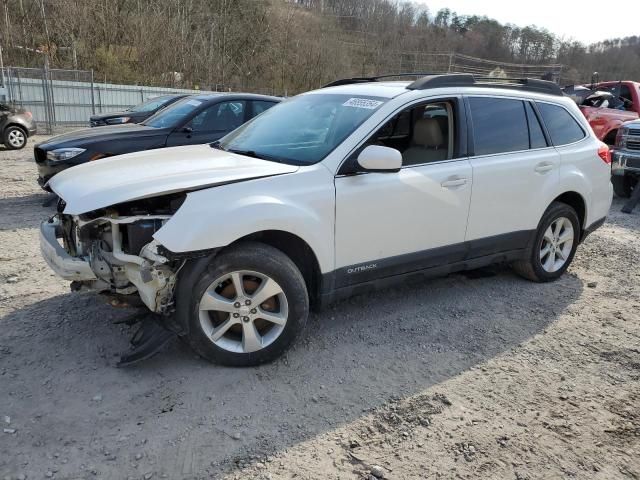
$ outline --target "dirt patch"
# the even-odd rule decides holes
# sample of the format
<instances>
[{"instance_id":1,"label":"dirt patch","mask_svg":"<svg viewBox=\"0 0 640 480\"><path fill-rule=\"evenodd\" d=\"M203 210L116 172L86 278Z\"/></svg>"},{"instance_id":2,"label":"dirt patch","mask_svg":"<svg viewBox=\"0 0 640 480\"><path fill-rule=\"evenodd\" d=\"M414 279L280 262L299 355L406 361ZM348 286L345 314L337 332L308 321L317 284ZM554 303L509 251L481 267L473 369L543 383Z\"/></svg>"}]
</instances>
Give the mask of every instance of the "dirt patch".
<instances>
[{"instance_id":1,"label":"dirt patch","mask_svg":"<svg viewBox=\"0 0 640 480\"><path fill-rule=\"evenodd\" d=\"M393 288L377 294L353 298L311 318L307 334L283 359L259 368L235 369L213 366L201 360L178 341L144 364L128 369L115 369L119 352L128 348L129 328L117 323L133 312L111 308L100 295L69 293L68 285L53 275L38 255L37 225L54 210L41 205L47 198L37 185L30 147L19 152L0 151L0 422L0 478L163 478L364 479L373 474L390 479L427 478L470 478L530 479L541 478L640 478L639 396L640 281L640 214L619 214L621 202L615 202L608 222L582 245L568 274L553 284L532 284L517 277L506 267Z\"/></svg>"}]
</instances>

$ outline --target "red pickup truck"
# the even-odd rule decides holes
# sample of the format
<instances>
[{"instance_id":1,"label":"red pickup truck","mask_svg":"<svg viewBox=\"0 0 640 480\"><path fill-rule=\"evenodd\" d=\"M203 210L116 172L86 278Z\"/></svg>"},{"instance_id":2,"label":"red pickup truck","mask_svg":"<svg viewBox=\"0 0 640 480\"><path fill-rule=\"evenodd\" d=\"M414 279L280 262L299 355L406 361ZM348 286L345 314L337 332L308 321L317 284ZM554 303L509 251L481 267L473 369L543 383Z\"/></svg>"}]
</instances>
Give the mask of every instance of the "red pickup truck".
<instances>
[{"instance_id":1,"label":"red pickup truck","mask_svg":"<svg viewBox=\"0 0 640 480\"><path fill-rule=\"evenodd\" d=\"M629 81L610 81L596 84L588 87L594 94L580 100L579 107L587 119L599 139L613 147L619 127L626 122L638 119L640 112L640 83ZM612 108L609 102L614 99L617 105L621 105L625 108ZM611 94L609 101L605 96L599 95L595 92L605 92Z\"/></svg>"}]
</instances>

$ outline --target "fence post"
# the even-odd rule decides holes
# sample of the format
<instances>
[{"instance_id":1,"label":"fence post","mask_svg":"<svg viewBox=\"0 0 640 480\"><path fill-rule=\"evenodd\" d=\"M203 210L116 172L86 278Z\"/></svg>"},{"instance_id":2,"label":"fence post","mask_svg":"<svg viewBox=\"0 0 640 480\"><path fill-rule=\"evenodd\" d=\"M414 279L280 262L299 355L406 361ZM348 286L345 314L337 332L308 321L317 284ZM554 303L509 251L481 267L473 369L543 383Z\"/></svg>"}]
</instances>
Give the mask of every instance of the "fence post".
<instances>
[{"instance_id":1,"label":"fence post","mask_svg":"<svg viewBox=\"0 0 640 480\"><path fill-rule=\"evenodd\" d=\"M43 107L45 115L45 119L47 131L48 134L52 134L52 125L50 115L48 96L47 79L46 69L44 67L42 70L42 79L43 101Z\"/></svg>"},{"instance_id":2,"label":"fence post","mask_svg":"<svg viewBox=\"0 0 640 480\"><path fill-rule=\"evenodd\" d=\"M54 90L51 69L48 68L48 61L47 64L48 76L47 74L48 83L47 87L49 91L50 107L51 111L51 115L50 117L52 121L52 131L54 125L57 125L55 102Z\"/></svg>"},{"instance_id":3,"label":"fence post","mask_svg":"<svg viewBox=\"0 0 640 480\"><path fill-rule=\"evenodd\" d=\"M13 103L12 83L11 68L7 67L6 70L6 86L8 95L7 99L9 103Z\"/></svg>"},{"instance_id":4,"label":"fence post","mask_svg":"<svg viewBox=\"0 0 640 480\"><path fill-rule=\"evenodd\" d=\"M449 62L448 69L448 73L451 73L453 65L453 53L450 53L449 56Z\"/></svg>"},{"instance_id":5,"label":"fence post","mask_svg":"<svg viewBox=\"0 0 640 480\"><path fill-rule=\"evenodd\" d=\"M92 115L95 115L95 107L94 88L94 72L92 68L91 73L91 103Z\"/></svg>"},{"instance_id":6,"label":"fence post","mask_svg":"<svg viewBox=\"0 0 640 480\"><path fill-rule=\"evenodd\" d=\"M142 87L140 90L141 99L141 103L144 102L144 95Z\"/></svg>"},{"instance_id":7,"label":"fence post","mask_svg":"<svg viewBox=\"0 0 640 480\"><path fill-rule=\"evenodd\" d=\"M18 92L20 105L22 107L24 107L22 91L21 84L20 76L19 71L15 71L16 75L18 88Z\"/></svg>"}]
</instances>

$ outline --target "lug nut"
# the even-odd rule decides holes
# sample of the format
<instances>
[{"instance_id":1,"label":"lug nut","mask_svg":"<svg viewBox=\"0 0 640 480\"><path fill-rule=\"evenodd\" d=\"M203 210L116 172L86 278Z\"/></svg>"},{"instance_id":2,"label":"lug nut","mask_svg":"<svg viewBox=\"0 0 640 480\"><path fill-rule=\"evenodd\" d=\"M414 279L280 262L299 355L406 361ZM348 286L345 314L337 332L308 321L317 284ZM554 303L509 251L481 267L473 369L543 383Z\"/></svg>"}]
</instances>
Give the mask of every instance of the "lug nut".
<instances>
[{"instance_id":1,"label":"lug nut","mask_svg":"<svg viewBox=\"0 0 640 480\"><path fill-rule=\"evenodd\" d=\"M235 302L234 305L235 308L240 308L241 305L240 302Z\"/></svg>"},{"instance_id":2,"label":"lug nut","mask_svg":"<svg viewBox=\"0 0 640 480\"><path fill-rule=\"evenodd\" d=\"M255 309L251 309L250 313L252 314L256 314L257 312L258 311L254 308Z\"/></svg>"},{"instance_id":3,"label":"lug nut","mask_svg":"<svg viewBox=\"0 0 640 480\"><path fill-rule=\"evenodd\" d=\"M241 319L245 322L249 322L250 318L249 320L249 317L245 316Z\"/></svg>"},{"instance_id":4,"label":"lug nut","mask_svg":"<svg viewBox=\"0 0 640 480\"><path fill-rule=\"evenodd\" d=\"M237 318L239 317L239 313L233 313L233 318Z\"/></svg>"},{"instance_id":5,"label":"lug nut","mask_svg":"<svg viewBox=\"0 0 640 480\"><path fill-rule=\"evenodd\" d=\"M251 305L251 301L250 300L246 300L245 302L245 306L246 304L247 306Z\"/></svg>"}]
</instances>

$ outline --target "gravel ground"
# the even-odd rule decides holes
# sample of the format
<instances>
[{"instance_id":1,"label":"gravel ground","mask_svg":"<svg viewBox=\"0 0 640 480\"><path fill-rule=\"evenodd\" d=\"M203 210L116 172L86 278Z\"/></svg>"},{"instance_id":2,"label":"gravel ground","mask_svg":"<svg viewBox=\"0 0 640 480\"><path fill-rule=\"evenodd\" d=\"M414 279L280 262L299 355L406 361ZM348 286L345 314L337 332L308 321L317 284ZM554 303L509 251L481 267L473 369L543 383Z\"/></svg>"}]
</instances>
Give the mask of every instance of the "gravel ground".
<instances>
[{"instance_id":1,"label":"gravel ground","mask_svg":"<svg viewBox=\"0 0 640 480\"><path fill-rule=\"evenodd\" d=\"M328 479L489 478L512 479L557 478L640 479L640 236L640 213L621 215L619 201L614 202L608 222L580 247L569 273L555 283L540 285L519 279L507 267L456 275L355 298L312 317L306 336L283 359L259 368L234 369L209 365L176 340L151 360L130 368L114 368L120 352L127 350L131 329L116 323L132 312L110 307L101 295L69 293L67 283L55 277L38 255L37 224L54 210L40 206L46 197L37 187L30 146L18 153L0 149L0 420L0 478L193 479L197 478Z\"/></svg>"}]
</instances>

